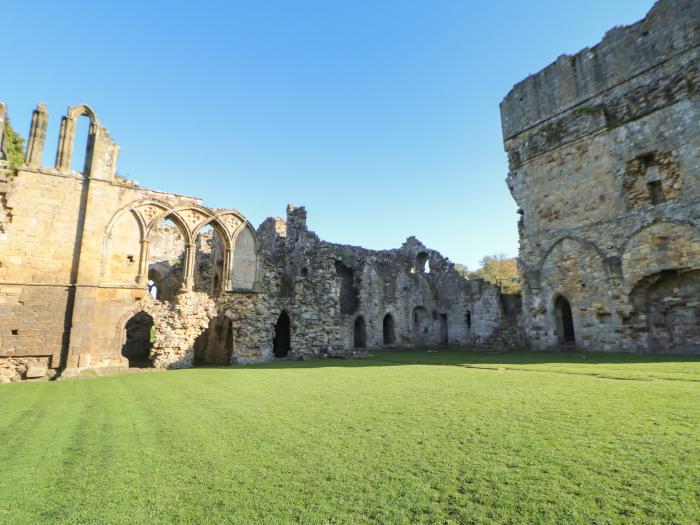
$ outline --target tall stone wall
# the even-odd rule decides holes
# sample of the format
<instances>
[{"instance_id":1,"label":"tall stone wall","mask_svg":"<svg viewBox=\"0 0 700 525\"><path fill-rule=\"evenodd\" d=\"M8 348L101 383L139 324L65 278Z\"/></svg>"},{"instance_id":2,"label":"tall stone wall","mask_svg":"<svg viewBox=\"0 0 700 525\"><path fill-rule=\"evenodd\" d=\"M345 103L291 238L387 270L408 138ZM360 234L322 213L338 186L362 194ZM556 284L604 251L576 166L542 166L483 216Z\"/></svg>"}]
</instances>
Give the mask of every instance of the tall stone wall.
<instances>
[{"instance_id":1,"label":"tall stone wall","mask_svg":"<svg viewBox=\"0 0 700 525\"><path fill-rule=\"evenodd\" d=\"M4 162L0 164L0 382L80 374L89 369L114 369L147 365L164 368L179 368L201 363L220 364L322 355L342 355L377 347L448 344L459 345L510 340L513 322L504 316L498 287L461 278L448 260L411 237L399 250L376 251L324 242L307 229L305 208L289 207L287 219L269 219L256 231L237 209L209 209L197 198L145 189L116 175L118 148L93 110L84 104L69 108L62 121L55 167L40 166L49 114L45 104L39 104L32 117L25 165L11 173ZM73 148L77 120L81 116L91 120L83 172L71 171Z\"/></svg>"},{"instance_id":2,"label":"tall stone wall","mask_svg":"<svg viewBox=\"0 0 700 525\"><path fill-rule=\"evenodd\" d=\"M499 344L515 344L518 321L517 314L508 325L500 300L501 293L499 288L482 280L466 280L456 272L453 264L436 251L429 249L411 236L400 249L378 251L322 241L306 227L306 209L289 205L286 219L268 218L257 230L267 260L271 263L268 275L272 280L267 291L268 322L274 324L283 310L291 319L291 355L335 355L369 348L449 345L462 346L491 342ZM358 327L363 331L363 341L357 338Z\"/></svg>"},{"instance_id":3,"label":"tall stone wall","mask_svg":"<svg viewBox=\"0 0 700 525\"><path fill-rule=\"evenodd\" d=\"M700 26L700 3L693 0L660 0L640 23L610 30L600 44L571 56L561 56L556 62L515 86L501 104L504 138L510 166L507 184L519 206L520 262L523 275L524 330L532 345L548 347L569 343L592 349L666 352L700 351L700 293L695 275L700 268Z\"/></svg>"}]
</instances>

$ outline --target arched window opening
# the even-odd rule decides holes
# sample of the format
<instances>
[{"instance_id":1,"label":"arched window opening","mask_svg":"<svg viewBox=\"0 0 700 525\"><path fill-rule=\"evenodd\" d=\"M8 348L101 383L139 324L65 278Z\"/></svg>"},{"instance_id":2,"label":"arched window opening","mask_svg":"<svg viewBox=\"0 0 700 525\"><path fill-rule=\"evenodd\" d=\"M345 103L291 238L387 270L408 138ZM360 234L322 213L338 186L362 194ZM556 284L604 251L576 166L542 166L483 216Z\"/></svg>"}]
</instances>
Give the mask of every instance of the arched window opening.
<instances>
[{"instance_id":1,"label":"arched window opening","mask_svg":"<svg viewBox=\"0 0 700 525\"><path fill-rule=\"evenodd\" d=\"M413 273L426 273L426 267L429 273L429 256L427 252L421 252L416 256L414 264Z\"/></svg>"},{"instance_id":2,"label":"arched window opening","mask_svg":"<svg viewBox=\"0 0 700 525\"><path fill-rule=\"evenodd\" d=\"M256 252L257 248L255 233L251 228L245 227L237 236L233 253L233 264L232 269L233 289L253 290L255 286L257 271L257 256Z\"/></svg>"},{"instance_id":3,"label":"arched window opening","mask_svg":"<svg viewBox=\"0 0 700 525\"><path fill-rule=\"evenodd\" d=\"M153 279L149 279L147 285L148 291L150 295L151 295L153 299L158 299L158 288L154 280Z\"/></svg>"},{"instance_id":4,"label":"arched window opening","mask_svg":"<svg viewBox=\"0 0 700 525\"><path fill-rule=\"evenodd\" d=\"M575 343L575 336L573 316L571 306L568 300L564 296L559 296L555 302L555 312L557 328L557 332L560 344L571 344Z\"/></svg>"},{"instance_id":5,"label":"arched window opening","mask_svg":"<svg viewBox=\"0 0 700 525\"><path fill-rule=\"evenodd\" d=\"M89 116L83 115L76 119L75 126L75 131L70 170L85 174L89 173L89 164L92 157L92 153L93 145L91 144L90 133L91 122Z\"/></svg>"},{"instance_id":6,"label":"arched window opening","mask_svg":"<svg viewBox=\"0 0 700 525\"><path fill-rule=\"evenodd\" d=\"M342 261L335 261L335 265L336 275L342 279L341 283L339 300L341 313L351 315L355 313L358 307L359 301L359 291L355 284L355 275L353 269L347 266Z\"/></svg>"},{"instance_id":7,"label":"arched window opening","mask_svg":"<svg viewBox=\"0 0 700 525\"><path fill-rule=\"evenodd\" d=\"M152 362L150 358L150 351L155 341L155 330L153 318L144 311L140 311L128 320L125 326L126 336L126 340L121 351L121 355L129 360L129 367L143 368L152 366Z\"/></svg>"},{"instance_id":8,"label":"arched window opening","mask_svg":"<svg viewBox=\"0 0 700 525\"><path fill-rule=\"evenodd\" d=\"M165 219L161 224L154 227L149 234L148 278L154 281L157 291L157 299L167 301L173 300L182 288L185 270L184 266L186 237L179 225L170 219Z\"/></svg>"},{"instance_id":9,"label":"arched window opening","mask_svg":"<svg viewBox=\"0 0 700 525\"><path fill-rule=\"evenodd\" d=\"M194 290L216 296L221 292L221 281L223 273L224 263L224 243L221 236L217 230L210 225L206 225L199 232L195 240L195 246L196 252L195 257L194 276Z\"/></svg>"},{"instance_id":10,"label":"arched window opening","mask_svg":"<svg viewBox=\"0 0 700 525\"><path fill-rule=\"evenodd\" d=\"M700 353L700 309L697 305L697 299L700 295L700 270L661 270L663 271L646 276L635 285L630 295L631 302L635 307L640 324L645 325L648 331L647 343L649 351L655 352L690 353Z\"/></svg>"},{"instance_id":11,"label":"arched window opening","mask_svg":"<svg viewBox=\"0 0 700 525\"><path fill-rule=\"evenodd\" d=\"M291 325L289 315L284 311L282 311L275 325L275 333L273 341L273 353L275 357L280 358L288 356L291 349Z\"/></svg>"},{"instance_id":12,"label":"arched window opening","mask_svg":"<svg viewBox=\"0 0 700 525\"><path fill-rule=\"evenodd\" d=\"M394 324L394 320L391 314L386 314L383 320L383 341L384 345L393 345L396 341Z\"/></svg>"},{"instance_id":13,"label":"arched window opening","mask_svg":"<svg viewBox=\"0 0 700 525\"><path fill-rule=\"evenodd\" d=\"M233 354L233 327L231 319L223 315L211 319L207 328L196 339L194 345L194 355L195 365L230 365Z\"/></svg>"},{"instance_id":14,"label":"arched window opening","mask_svg":"<svg viewBox=\"0 0 700 525\"><path fill-rule=\"evenodd\" d=\"M362 349L367 347L367 341L366 324L364 319L362 316L358 316L355 320L354 325L354 348L358 349L358 348Z\"/></svg>"}]
</instances>

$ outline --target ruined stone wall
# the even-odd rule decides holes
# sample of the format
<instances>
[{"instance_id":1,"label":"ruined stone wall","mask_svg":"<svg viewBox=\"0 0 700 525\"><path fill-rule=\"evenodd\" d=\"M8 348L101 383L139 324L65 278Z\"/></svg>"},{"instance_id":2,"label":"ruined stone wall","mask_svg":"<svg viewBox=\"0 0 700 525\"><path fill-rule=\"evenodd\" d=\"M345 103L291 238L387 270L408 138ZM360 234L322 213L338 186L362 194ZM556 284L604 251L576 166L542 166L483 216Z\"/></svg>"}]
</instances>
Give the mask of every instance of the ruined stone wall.
<instances>
[{"instance_id":1,"label":"ruined stone wall","mask_svg":"<svg viewBox=\"0 0 700 525\"><path fill-rule=\"evenodd\" d=\"M292 326L291 355L340 355L357 350L397 346L465 345L492 342L496 344L516 344L512 334L518 323L517 314L511 326L506 326L498 287L479 279L470 281L459 275L451 262L435 251L427 248L415 238L409 238L400 249L377 251L322 241L307 228L305 208L288 206L286 221L279 218L269 218L257 229L260 243L268 260L272 263L261 286L266 287L264 311L268 322L274 324L283 310L290 316ZM358 317L364 325L364 342L358 348L356 336ZM391 317L392 336L387 338L385 322L387 316ZM269 348L271 336L268 332L260 346ZM258 358L270 357L263 353Z\"/></svg>"},{"instance_id":2,"label":"ruined stone wall","mask_svg":"<svg viewBox=\"0 0 700 525\"><path fill-rule=\"evenodd\" d=\"M237 210L206 209L199 199L144 189L116 175L116 159L119 150L93 111L86 106L70 107L62 122L55 167L40 166L48 116L45 105L39 105L33 115L25 165L14 174L0 166L2 232L0 236L0 357L4 377L23 378L36 375L41 368L49 378L59 369L78 370L87 368L128 366L128 361L121 354L127 313L143 310L142 304L154 303L161 334L170 334L154 347L153 361L156 366L186 366L192 361L190 340L217 312L206 300L193 298L197 234L211 225L224 241L220 252L227 256L221 276L221 290L231 291L238 271L233 266L233 251L248 261L257 261L256 248L248 240L254 229ZM149 243L153 243L152 260L169 262L181 267L181 286L165 301L152 301L148 293ZM73 148L75 120L83 114L91 120L84 172L70 170ZM161 225L167 220L174 222L181 238L177 248L185 253L175 262L169 254L174 246L164 246ZM256 266L249 263L241 273L248 284L255 279Z\"/></svg>"},{"instance_id":3,"label":"ruined stone wall","mask_svg":"<svg viewBox=\"0 0 700 525\"><path fill-rule=\"evenodd\" d=\"M697 328L680 330L673 327L679 321L696 328L700 322L700 306L693 272L700 267L700 87L700 3L693 0L660 0L640 23L610 30L601 43L572 56L561 56L556 62L515 86L501 104L504 138L510 166L508 185L520 208L520 261L523 278L524 329L530 342L538 347L570 343L593 349L642 351L700 351ZM571 305L574 336L572 342L565 339L560 296ZM655 335L661 327L676 334L665 338Z\"/></svg>"},{"instance_id":4,"label":"ruined stone wall","mask_svg":"<svg viewBox=\"0 0 700 525\"><path fill-rule=\"evenodd\" d=\"M93 110L83 105L70 108L62 121L55 167L40 166L49 112L41 103L33 114L25 164L15 174L0 166L0 382L54 377L60 370L67 377L92 369L121 369L130 366L177 368L193 366L197 362L213 364L242 363L317 355L338 356L380 347L428 345L514 344L513 330L518 318L506 315L499 288L482 281L462 279L448 260L411 237L400 249L377 251L325 242L307 228L305 208L289 207L286 219L268 219L256 231L237 209L209 209L196 198L145 189L116 175L117 147ZM91 122L83 173L71 171L76 118L87 116Z\"/></svg>"}]
</instances>

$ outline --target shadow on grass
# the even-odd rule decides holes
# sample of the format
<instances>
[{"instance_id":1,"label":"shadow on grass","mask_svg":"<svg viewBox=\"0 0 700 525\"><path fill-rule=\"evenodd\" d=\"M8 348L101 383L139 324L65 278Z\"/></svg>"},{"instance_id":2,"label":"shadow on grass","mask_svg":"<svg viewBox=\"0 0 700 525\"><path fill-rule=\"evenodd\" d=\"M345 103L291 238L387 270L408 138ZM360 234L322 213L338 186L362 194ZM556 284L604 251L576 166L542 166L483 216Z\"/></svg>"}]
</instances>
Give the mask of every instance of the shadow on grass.
<instances>
[{"instance_id":1,"label":"shadow on grass","mask_svg":"<svg viewBox=\"0 0 700 525\"><path fill-rule=\"evenodd\" d=\"M697 365L700 374L700 355L660 354L642 354L599 352L584 352L579 349L573 349L569 351L507 351L499 352L480 349L450 348L431 349L427 348L412 349L383 349L370 351L367 358L314 358L303 360L277 360L269 362L245 365L235 365L229 368L242 369L295 369L337 367L361 367L421 365L490 367L488 365L501 366L534 365L578 365L624 365L673 363ZM209 369L230 367L208 365L196 367Z\"/></svg>"}]
</instances>

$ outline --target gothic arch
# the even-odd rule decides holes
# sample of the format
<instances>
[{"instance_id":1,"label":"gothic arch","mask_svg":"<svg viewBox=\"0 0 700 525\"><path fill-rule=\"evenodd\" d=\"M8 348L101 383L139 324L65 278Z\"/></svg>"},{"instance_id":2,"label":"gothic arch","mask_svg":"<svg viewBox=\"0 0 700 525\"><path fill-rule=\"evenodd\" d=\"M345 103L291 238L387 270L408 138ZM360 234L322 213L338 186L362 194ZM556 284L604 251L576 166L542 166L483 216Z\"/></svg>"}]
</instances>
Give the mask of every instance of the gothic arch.
<instances>
[{"instance_id":1,"label":"gothic arch","mask_svg":"<svg viewBox=\"0 0 700 525\"><path fill-rule=\"evenodd\" d=\"M144 227L142 219L132 208L119 210L110 222L103 237L100 265L100 280L108 284L127 283L133 285L138 281L142 271L142 262L144 231Z\"/></svg>"},{"instance_id":2,"label":"gothic arch","mask_svg":"<svg viewBox=\"0 0 700 525\"><path fill-rule=\"evenodd\" d=\"M576 242L589 247L595 251L602 261L608 256L593 242L583 238L576 236L565 236L558 239L551 244L545 252L541 260L540 269L542 269L547 259L554 249L559 245L567 240Z\"/></svg>"},{"instance_id":3,"label":"gothic arch","mask_svg":"<svg viewBox=\"0 0 700 525\"><path fill-rule=\"evenodd\" d=\"M126 340L126 332L125 330L127 322L139 312L144 312L150 316L153 320L156 332L157 332L159 319L156 313L153 300L147 297L136 302L127 308L120 317L115 327L114 338L113 353L117 356L121 356L121 350Z\"/></svg>"},{"instance_id":4,"label":"gothic arch","mask_svg":"<svg viewBox=\"0 0 700 525\"><path fill-rule=\"evenodd\" d=\"M233 241L232 261L230 271L232 286L233 289L253 289L257 281L258 273L258 240L254 229L247 222L245 227L241 228L236 234Z\"/></svg>"},{"instance_id":5,"label":"gothic arch","mask_svg":"<svg viewBox=\"0 0 700 525\"><path fill-rule=\"evenodd\" d=\"M691 270L700 269L700 229L683 221L655 221L640 229L625 242L622 257L622 271L626 288L630 290L645 277L668 270Z\"/></svg>"},{"instance_id":6,"label":"gothic arch","mask_svg":"<svg viewBox=\"0 0 700 525\"><path fill-rule=\"evenodd\" d=\"M590 301L594 297L607 296L606 291L608 275L601 252L592 242L575 238L565 237L556 242L548 252L541 266L540 277L542 286L551 291L557 290L566 296L569 301L581 302L581 297L586 296ZM584 304L590 302L585 299Z\"/></svg>"},{"instance_id":7,"label":"gothic arch","mask_svg":"<svg viewBox=\"0 0 700 525\"><path fill-rule=\"evenodd\" d=\"M80 104L68 108L67 117L74 120L82 116L87 116L92 124L101 125L98 117L94 110L90 106L86 104Z\"/></svg>"},{"instance_id":8,"label":"gothic arch","mask_svg":"<svg viewBox=\"0 0 700 525\"><path fill-rule=\"evenodd\" d=\"M166 210L151 221L147 228L147 233L146 238L148 239L154 228L162 223L163 221L170 220L174 222L184 237L186 245L191 245L193 241L192 235L187 223L177 211L170 209L172 210Z\"/></svg>"},{"instance_id":9,"label":"gothic arch","mask_svg":"<svg viewBox=\"0 0 700 525\"><path fill-rule=\"evenodd\" d=\"M193 232L193 239L196 239L197 237L205 227L210 226L215 230L221 239L224 244L224 249L231 249L231 239L230 234L225 227L216 216L212 216L201 222Z\"/></svg>"}]
</instances>

